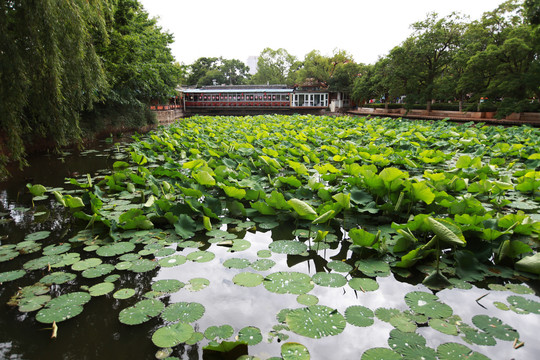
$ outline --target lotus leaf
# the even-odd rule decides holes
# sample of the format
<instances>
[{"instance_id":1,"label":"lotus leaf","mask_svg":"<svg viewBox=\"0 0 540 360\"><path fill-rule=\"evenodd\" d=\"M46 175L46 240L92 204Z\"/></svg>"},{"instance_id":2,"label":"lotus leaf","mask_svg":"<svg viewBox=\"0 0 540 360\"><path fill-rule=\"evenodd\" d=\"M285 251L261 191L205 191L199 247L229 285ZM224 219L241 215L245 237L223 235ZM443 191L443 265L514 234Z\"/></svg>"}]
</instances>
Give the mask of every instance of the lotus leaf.
<instances>
[{"instance_id":1,"label":"lotus leaf","mask_svg":"<svg viewBox=\"0 0 540 360\"><path fill-rule=\"evenodd\" d=\"M51 232L46 230L44 231L40 231L28 234L29 235L26 235L24 239L28 241L36 241L45 239L49 237L51 233Z\"/></svg>"},{"instance_id":2,"label":"lotus leaf","mask_svg":"<svg viewBox=\"0 0 540 360\"><path fill-rule=\"evenodd\" d=\"M537 253L531 256L527 256L520 260L516 262L515 267L519 270L532 273L535 274L540 275L540 253Z\"/></svg>"},{"instance_id":3,"label":"lotus leaf","mask_svg":"<svg viewBox=\"0 0 540 360\"><path fill-rule=\"evenodd\" d=\"M116 264L115 267L118 270L126 270L130 269L133 265L133 263L128 261L123 261Z\"/></svg>"},{"instance_id":4,"label":"lotus leaf","mask_svg":"<svg viewBox=\"0 0 540 360\"><path fill-rule=\"evenodd\" d=\"M259 285L263 282L264 278L262 275L254 273L246 272L241 272L243 273L236 274L233 278L233 282L238 285L246 287L254 287Z\"/></svg>"},{"instance_id":5,"label":"lotus leaf","mask_svg":"<svg viewBox=\"0 0 540 360\"><path fill-rule=\"evenodd\" d=\"M352 266L343 261L337 261L336 260L328 262L327 267L332 270L339 272L348 273L353 270Z\"/></svg>"},{"instance_id":6,"label":"lotus leaf","mask_svg":"<svg viewBox=\"0 0 540 360\"><path fill-rule=\"evenodd\" d=\"M156 251L154 255L157 257L164 257L172 255L176 252L176 250L171 248L163 248Z\"/></svg>"},{"instance_id":7,"label":"lotus leaf","mask_svg":"<svg viewBox=\"0 0 540 360\"><path fill-rule=\"evenodd\" d=\"M215 254L211 252L207 251L196 251L187 255L187 259L191 261L202 263L211 261L215 258Z\"/></svg>"},{"instance_id":8,"label":"lotus leaf","mask_svg":"<svg viewBox=\"0 0 540 360\"><path fill-rule=\"evenodd\" d=\"M255 270L260 271L266 271L272 268L272 267L276 265L275 261L268 259L259 259L251 263L251 267Z\"/></svg>"},{"instance_id":9,"label":"lotus leaf","mask_svg":"<svg viewBox=\"0 0 540 360\"><path fill-rule=\"evenodd\" d=\"M461 326L460 331L464 336L461 338L468 343L473 344L487 346L492 346L496 345L496 341L493 336L485 332L474 329L468 326Z\"/></svg>"},{"instance_id":10,"label":"lotus leaf","mask_svg":"<svg viewBox=\"0 0 540 360\"><path fill-rule=\"evenodd\" d=\"M102 246L96 250L96 254L103 257L109 257L118 256L133 251L135 248L135 244L128 242L116 242L118 243L109 244Z\"/></svg>"},{"instance_id":11,"label":"lotus leaf","mask_svg":"<svg viewBox=\"0 0 540 360\"><path fill-rule=\"evenodd\" d=\"M464 345L456 343L445 343L440 345L437 349L437 355L440 360L454 360L458 359L477 360L489 360L489 358L477 352L473 352L471 349Z\"/></svg>"},{"instance_id":12,"label":"lotus leaf","mask_svg":"<svg viewBox=\"0 0 540 360\"><path fill-rule=\"evenodd\" d=\"M220 326L211 326L206 329L204 333L205 337L209 340L217 340L215 339L225 340L229 338L233 335L234 329L229 325L222 325Z\"/></svg>"},{"instance_id":13,"label":"lotus leaf","mask_svg":"<svg viewBox=\"0 0 540 360\"><path fill-rule=\"evenodd\" d=\"M319 286L334 287L341 287L347 284L347 280L343 275L335 273L330 273L318 272L312 276L312 281Z\"/></svg>"},{"instance_id":14,"label":"lotus leaf","mask_svg":"<svg viewBox=\"0 0 540 360\"><path fill-rule=\"evenodd\" d=\"M0 248L0 262L2 262L9 261L18 256L19 256L19 252L13 249L16 247L14 245L12 249L4 245Z\"/></svg>"},{"instance_id":15,"label":"lotus leaf","mask_svg":"<svg viewBox=\"0 0 540 360\"><path fill-rule=\"evenodd\" d=\"M401 355L390 349L386 348L379 347L375 347L367 350L362 354L361 360L399 360L403 359Z\"/></svg>"},{"instance_id":16,"label":"lotus leaf","mask_svg":"<svg viewBox=\"0 0 540 360\"><path fill-rule=\"evenodd\" d=\"M368 276L373 277L380 276L385 277L390 275L390 268L388 264L382 260L372 259L367 259L365 260L358 260L355 264L361 272Z\"/></svg>"},{"instance_id":17,"label":"lotus leaf","mask_svg":"<svg viewBox=\"0 0 540 360\"><path fill-rule=\"evenodd\" d=\"M366 327L370 326L374 324L374 312L370 309L366 307L358 305L354 305L347 308L344 313L346 321L350 324L355 326L362 327Z\"/></svg>"},{"instance_id":18,"label":"lotus leaf","mask_svg":"<svg viewBox=\"0 0 540 360\"><path fill-rule=\"evenodd\" d=\"M426 339L422 336L416 333L412 332L404 332L397 329L390 330L390 338L388 339L388 343L391 349L392 349L399 353L403 353L406 349L411 348L415 348L419 347L422 348L426 346Z\"/></svg>"},{"instance_id":19,"label":"lotus leaf","mask_svg":"<svg viewBox=\"0 0 540 360\"><path fill-rule=\"evenodd\" d=\"M479 328L483 330L488 334L498 339L508 341L514 341L515 339L519 339L519 335L516 330L509 326L505 324L499 319L494 317L490 317L486 315L477 315L472 318L472 323Z\"/></svg>"},{"instance_id":20,"label":"lotus leaf","mask_svg":"<svg viewBox=\"0 0 540 360\"><path fill-rule=\"evenodd\" d=\"M26 271L22 270L11 270L13 271L9 271L0 273L0 284L4 282L13 281L18 279L22 277L26 274Z\"/></svg>"},{"instance_id":21,"label":"lotus leaf","mask_svg":"<svg viewBox=\"0 0 540 360\"><path fill-rule=\"evenodd\" d=\"M123 289L118 290L113 294L113 298L122 300L123 299L127 299L133 296L137 292L133 289L129 288L125 288Z\"/></svg>"},{"instance_id":22,"label":"lotus leaf","mask_svg":"<svg viewBox=\"0 0 540 360\"><path fill-rule=\"evenodd\" d=\"M28 254L36 252L40 250L42 245L34 241L22 241L16 245L16 250L22 254ZM47 256L50 255L55 255L54 250L53 252L49 252L44 250L43 255Z\"/></svg>"},{"instance_id":23,"label":"lotus leaf","mask_svg":"<svg viewBox=\"0 0 540 360\"><path fill-rule=\"evenodd\" d=\"M41 308L51 300L51 297L48 295L41 295L37 296L25 297L19 301L19 305L18 310L21 312L30 312L38 310Z\"/></svg>"},{"instance_id":24,"label":"lotus leaf","mask_svg":"<svg viewBox=\"0 0 540 360\"><path fill-rule=\"evenodd\" d=\"M514 311L519 310L528 313L540 314L540 303L533 300L526 299L520 296L510 296L506 299L511 306L511 309Z\"/></svg>"},{"instance_id":25,"label":"lotus leaf","mask_svg":"<svg viewBox=\"0 0 540 360\"><path fill-rule=\"evenodd\" d=\"M138 302L134 305L130 307L123 309L119 314L119 321L124 324L131 325L137 325L143 323L160 314L166 306L162 302L156 299L146 299Z\"/></svg>"},{"instance_id":26,"label":"lotus leaf","mask_svg":"<svg viewBox=\"0 0 540 360\"><path fill-rule=\"evenodd\" d=\"M83 305L89 301L91 297L90 294L83 292L75 292L62 295L49 301L45 308L41 309L36 315L36 320L43 323L49 323L65 321L80 314L83 310Z\"/></svg>"},{"instance_id":27,"label":"lotus leaf","mask_svg":"<svg viewBox=\"0 0 540 360\"><path fill-rule=\"evenodd\" d=\"M400 314L402 313L397 309L391 308L377 308L375 312L376 317L382 321L389 322L390 322L391 318Z\"/></svg>"},{"instance_id":28,"label":"lotus leaf","mask_svg":"<svg viewBox=\"0 0 540 360\"><path fill-rule=\"evenodd\" d=\"M308 349L303 345L298 343L292 342L286 342L281 347L281 356L283 360L308 360L311 358Z\"/></svg>"},{"instance_id":29,"label":"lotus leaf","mask_svg":"<svg viewBox=\"0 0 540 360\"><path fill-rule=\"evenodd\" d=\"M207 287L210 283L210 281L204 278L194 278L189 280L189 283L186 288L190 291L196 292L201 290Z\"/></svg>"},{"instance_id":30,"label":"lotus leaf","mask_svg":"<svg viewBox=\"0 0 540 360\"><path fill-rule=\"evenodd\" d=\"M249 267L251 263L249 260L242 258L233 258L226 260L223 264L226 268L243 269Z\"/></svg>"},{"instance_id":31,"label":"lotus leaf","mask_svg":"<svg viewBox=\"0 0 540 360\"><path fill-rule=\"evenodd\" d=\"M414 312L425 315L432 318L446 318L452 315L452 308L445 304L438 302L438 297L432 294L424 292L418 291L408 293L405 297L405 301L407 304Z\"/></svg>"},{"instance_id":32,"label":"lotus leaf","mask_svg":"<svg viewBox=\"0 0 540 360\"><path fill-rule=\"evenodd\" d=\"M82 260L73 264L71 267L72 270L77 271L83 271L97 266L101 264L102 260L98 258L90 258L88 259Z\"/></svg>"},{"instance_id":33,"label":"lotus leaf","mask_svg":"<svg viewBox=\"0 0 540 360\"><path fill-rule=\"evenodd\" d=\"M108 276L103 279L103 282L108 282L112 283L116 281L120 278L120 275L118 274L113 274Z\"/></svg>"},{"instance_id":34,"label":"lotus leaf","mask_svg":"<svg viewBox=\"0 0 540 360\"><path fill-rule=\"evenodd\" d=\"M261 342L263 338L260 329L257 328L252 326L242 328L238 333L238 338L236 339L240 342L244 342L248 345L250 346L255 345Z\"/></svg>"},{"instance_id":35,"label":"lotus leaf","mask_svg":"<svg viewBox=\"0 0 540 360\"><path fill-rule=\"evenodd\" d=\"M204 334L200 332L195 332L190 339L188 339L185 343L189 345L194 345L198 343L202 340L204 339ZM172 358L171 360L173 360Z\"/></svg>"},{"instance_id":36,"label":"lotus leaf","mask_svg":"<svg viewBox=\"0 0 540 360\"><path fill-rule=\"evenodd\" d=\"M170 256L160 259L158 262L160 266L165 267L169 267L178 266L184 264L187 260L185 256L181 255L172 255L174 256Z\"/></svg>"},{"instance_id":37,"label":"lotus leaf","mask_svg":"<svg viewBox=\"0 0 540 360\"><path fill-rule=\"evenodd\" d=\"M161 316L165 321L174 322L178 321L188 323L194 322L200 319L204 314L205 310L204 306L198 303L192 302L180 302L169 305L162 313Z\"/></svg>"},{"instance_id":38,"label":"lotus leaf","mask_svg":"<svg viewBox=\"0 0 540 360\"><path fill-rule=\"evenodd\" d=\"M409 317L406 315L402 313L395 315L390 318L389 323L397 329L403 332L406 332L410 333L415 332L417 327L415 322Z\"/></svg>"},{"instance_id":39,"label":"lotus leaf","mask_svg":"<svg viewBox=\"0 0 540 360\"><path fill-rule=\"evenodd\" d=\"M307 245L301 242L292 240L278 240L273 242L269 244L269 248L272 252L276 253L292 255L296 255L301 254L307 251Z\"/></svg>"},{"instance_id":40,"label":"lotus leaf","mask_svg":"<svg viewBox=\"0 0 540 360\"><path fill-rule=\"evenodd\" d=\"M146 259L140 259L132 261L132 266L128 269L131 271L137 273L142 273L147 272L153 270L158 266L157 262Z\"/></svg>"},{"instance_id":41,"label":"lotus leaf","mask_svg":"<svg viewBox=\"0 0 540 360\"><path fill-rule=\"evenodd\" d=\"M327 336L337 335L344 331L346 324L346 320L340 313L333 309L322 305L313 305L305 308L295 309L287 313L286 318L286 322L290 329L292 331L300 335L316 339Z\"/></svg>"},{"instance_id":42,"label":"lotus leaf","mask_svg":"<svg viewBox=\"0 0 540 360\"><path fill-rule=\"evenodd\" d=\"M379 288L379 284L374 280L369 278L351 278L349 281L349 285L352 289L364 292L377 290Z\"/></svg>"},{"instance_id":43,"label":"lotus leaf","mask_svg":"<svg viewBox=\"0 0 540 360\"><path fill-rule=\"evenodd\" d=\"M174 279L169 279L165 280L159 280L153 283L151 288L155 291L165 293L174 293L178 291L186 285L182 282L178 280Z\"/></svg>"},{"instance_id":44,"label":"lotus leaf","mask_svg":"<svg viewBox=\"0 0 540 360\"><path fill-rule=\"evenodd\" d=\"M297 272L277 272L269 275L264 279L263 286L269 291L281 294L285 294L289 293L298 295L307 293L313 289L314 285L309 275Z\"/></svg>"},{"instance_id":45,"label":"lotus leaf","mask_svg":"<svg viewBox=\"0 0 540 360\"><path fill-rule=\"evenodd\" d=\"M116 266L109 264L101 264L91 268L85 270L82 272L82 276L86 278L95 278L108 274L114 270Z\"/></svg>"},{"instance_id":46,"label":"lotus leaf","mask_svg":"<svg viewBox=\"0 0 540 360\"><path fill-rule=\"evenodd\" d=\"M296 213L302 218L304 218L310 220L314 220L318 216L316 212L310 205L303 201L295 198L294 198L287 201L287 204L291 206Z\"/></svg>"},{"instance_id":47,"label":"lotus leaf","mask_svg":"<svg viewBox=\"0 0 540 360\"><path fill-rule=\"evenodd\" d=\"M319 300L316 296L309 294L302 294L297 296L297 302L300 304L307 306L315 305L318 304Z\"/></svg>"},{"instance_id":48,"label":"lotus leaf","mask_svg":"<svg viewBox=\"0 0 540 360\"><path fill-rule=\"evenodd\" d=\"M114 284L109 282L104 282L91 286L88 290L91 296L95 297L104 295L109 293L114 290Z\"/></svg>"},{"instance_id":49,"label":"lotus leaf","mask_svg":"<svg viewBox=\"0 0 540 360\"><path fill-rule=\"evenodd\" d=\"M444 334L457 336L458 334L458 329L457 325L460 320L461 319L458 320L450 318L446 319L432 318L433 319L429 319L429 326L434 329Z\"/></svg>"},{"instance_id":50,"label":"lotus leaf","mask_svg":"<svg viewBox=\"0 0 540 360\"><path fill-rule=\"evenodd\" d=\"M272 252L269 250L260 250L257 252L257 256L261 258L268 258L272 256Z\"/></svg>"},{"instance_id":51,"label":"lotus leaf","mask_svg":"<svg viewBox=\"0 0 540 360\"><path fill-rule=\"evenodd\" d=\"M40 281L40 283L47 284L47 285L56 284L63 284L70 281L74 280L76 277L76 275L71 273L65 272L53 272L43 277Z\"/></svg>"},{"instance_id":52,"label":"lotus leaf","mask_svg":"<svg viewBox=\"0 0 540 360\"><path fill-rule=\"evenodd\" d=\"M177 345L185 342L191 338L195 332L193 328L190 324L180 322L176 324L162 327L155 331L152 337L152 341L156 346L164 348L173 347Z\"/></svg>"},{"instance_id":53,"label":"lotus leaf","mask_svg":"<svg viewBox=\"0 0 540 360\"><path fill-rule=\"evenodd\" d=\"M63 243L58 245L54 244L47 246L43 249L43 255L47 256L48 255L56 255L64 253L70 250L71 248L71 244L67 243ZM19 245L21 244L20 242Z\"/></svg>"}]
</instances>

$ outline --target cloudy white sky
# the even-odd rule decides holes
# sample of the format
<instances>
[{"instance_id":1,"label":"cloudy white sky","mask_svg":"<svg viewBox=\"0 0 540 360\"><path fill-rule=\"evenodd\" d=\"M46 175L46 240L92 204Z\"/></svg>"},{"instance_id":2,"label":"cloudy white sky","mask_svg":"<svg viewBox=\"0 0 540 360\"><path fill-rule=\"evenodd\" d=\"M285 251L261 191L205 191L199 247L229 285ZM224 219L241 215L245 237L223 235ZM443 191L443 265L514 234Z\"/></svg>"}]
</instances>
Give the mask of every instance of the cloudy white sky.
<instances>
[{"instance_id":1,"label":"cloudy white sky","mask_svg":"<svg viewBox=\"0 0 540 360\"><path fill-rule=\"evenodd\" d=\"M175 41L171 48L176 60L187 65L192 63L200 57L223 57L227 59L236 59L246 62L249 56L258 56L266 46L274 49L283 48L301 60L309 52L315 49L328 56L337 48L352 54L356 62L373 63L407 38L411 33L410 24L424 19L429 12L436 12L440 15L447 15L454 11L467 15L473 20L479 19L484 12L494 10L503 0L344 0L270 0L264 1L244 0L140 0L147 12L157 19L160 26L174 35Z\"/></svg>"}]
</instances>

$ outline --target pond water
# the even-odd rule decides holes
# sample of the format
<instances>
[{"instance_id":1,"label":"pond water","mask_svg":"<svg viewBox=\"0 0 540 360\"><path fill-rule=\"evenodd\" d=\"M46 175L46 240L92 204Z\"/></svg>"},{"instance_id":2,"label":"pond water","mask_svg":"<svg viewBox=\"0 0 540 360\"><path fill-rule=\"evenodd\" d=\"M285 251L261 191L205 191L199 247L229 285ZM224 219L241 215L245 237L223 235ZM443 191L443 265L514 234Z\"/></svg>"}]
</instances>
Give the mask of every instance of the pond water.
<instances>
[{"instance_id":1,"label":"pond water","mask_svg":"<svg viewBox=\"0 0 540 360\"><path fill-rule=\"evenodd\" d=\"M349 324L337 335L314 339L277 327L280 323L276 317L283 309L304 308L297 294L278 294L261 285L250 287L236 285L234 276L247 270L223 265L230 259L245 259L249 271L265 276L279 272L297 272L313 276L318 271L325 271L330 261L350 258L348 242L338 238L322 250L316 250L317 243L304 240L309 249L296 256L268 251L271 243L281 240L294 240L302 237L291 223L283 223L269 230L257 225L233 221L219 228L229 234L228 239L245 239L249 248L236 248L205 235L196 235L193 247L178 247L174 241L158 247L161 253L150 252L144 257L158 261L168 256L180 255L188 259L181 265L169 267L163 266L142 273L117 269L99 278L84 278L76 271L76 279L60 285L51 285L48 293L52 298L74 291L83 291L112 274L121 275L114 283L114 291L102 296L93 297L84 307L84 311L74 318L58 323L57 338L51 339L51 325L36 321L36 312L22 312L7 304L20 288L34 284L50 272L47 267L29 272L19 279L0 284L0 359L155 359L158 349L150 339L155 331L167 323L159 315L139 325L125 325L118 320L120 312L141 300L153 289L152 284L159 280L176 279L186 285L174 293L158 295L158 299L166 305L180 302L197 303L204 307L204 314L192 324L195 331L203 332L211 326L231 325L234 334L227 339L232 342L242 328L257 327L262 335L262 341L249 347L244 354L264 359L280 356L283 343L296 342L306 346L313 359L360 359L365 350L376 347L388 347L389 335L394 326L374 316L372 326L362 327ZM53 196L33 203L25 184L39 183L49 188L70 188L64 177L84 177L88 172L95 179L110 171L114 162L125 158L128 151L125 142L114 144L102 142L90 151L75 152L59 157L55 155L32 157L29 169L14 172L13 178L0 184L0 245L18 244L29 234L41 231L51 231L50 236L40 242L43 248L51 244L65 243L84 227L85 223L75 219L70 212L59 205ZM481 314L495 317L519 332L519 340L525 345L515 350L511 341L498 340L495 346L484 346L467 343L461 336L446 335L425 324L415 331L426 339L428 347L435 349L441 344L449 342L460 343L492 359L534 359L540 352L540 344L537 340L540 329L539 315L497 309L496 302L506 303L508 297L516 295L513 291L493 290L484 283L469 289L446 289L436 293L440 302L449 305L463 322L473 326L472 317ZM378 289L363 292L348 285L336 287L315 285L309 294L317 297L319 305L328 306L343 315L349 307L360 305L375 311L380 308L409 310L404 296L414 291L433 293L415 278L405 279L390 275L375 277ZM210 341L203 339L196 344L175 346L171 355L181 359L212 358L202 350ZM30 260L42 256L41 250L18 256L12 260L0 262L0 273L19 269ZM71 242L71 252L79 252L81 259L95 257L93 250L80 243ZM538 282L524 285L533 291L518 296L539 302ZM135 295L127 299L117 299L111 294L120 289L135 289ZM275 264L271 268L254 271L256 260L271 259ZM188 260L198 250L215 255L208 261ZM207 286L190 283L191 279L207 279ZM150 242L141 241L133 252L142 251ZM115 257L103 261L116 265Z\"/></svg>"}]
</instances>

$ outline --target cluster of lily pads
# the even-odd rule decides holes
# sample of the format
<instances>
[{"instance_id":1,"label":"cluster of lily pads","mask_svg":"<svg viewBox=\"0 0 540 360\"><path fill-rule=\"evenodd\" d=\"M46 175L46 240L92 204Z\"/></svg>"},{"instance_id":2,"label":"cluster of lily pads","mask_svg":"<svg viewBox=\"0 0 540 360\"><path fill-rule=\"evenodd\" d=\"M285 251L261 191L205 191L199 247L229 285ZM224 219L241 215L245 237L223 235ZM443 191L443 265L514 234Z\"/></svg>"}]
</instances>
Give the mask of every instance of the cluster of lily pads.
<instances>
[{"instance_id":1,"label":"cluster of lily pads","mask_svg":"<svg viewBox=\"0 0 540 360\"><path fill-rule=\"evenodd\" d=\"M432 123L369 118L266 115L257 117L192 117L131 143L130 161L116 161L111 172L99 177L87 176L69 181L80 191L70 194L38 185L27 186L36 201L51 194L86 225L86 229L60 243L42 246L50 231L34 232L17 244L0 245L0 262L41 251L41 256L29 260L19 269L0 273L0 282L14 281L35 270L48 272L37 284L21 288L9 302L23 312L37 311L36 321L55 324L79 315L90 298L109 294L121 301L137 295L135 289L115 287L121 272L141 273L192 263L213 262L215 255L208 246L221 246L233 253L249 250L251 242L238 235L243 231L267 231L292 223L294 240L275 240L257 254L257 261L234 256L223 263L224 268L240 270L232 279L233 284L248 288L261 286L271 293L297 295L302 308L281 310L267 339L288 340L288 332L314 339L341 334L348 324L359 327L373 326L375 317L393 326L387 348L373 348L364 352L362 359L423 358L449 359L463 356L486 357L457 342L447 342L433 350L415 329L426 325L448 336L460 336L467 343L484 346L495 345L498 339L520 345L518 332L497 318L477 314L468 326L432 293L417 291L405 296L408 311L352 305L342 313L309 293L316 287L341 288L347 286L358 293L378 290L377 277L420 278L427 287L436 290L452 287L467 289L473 283L493 279L492 290L509 290L528 295L533 291L514 281L537 280L540 273L538 248L540 196L540 132L533 128L474 127L441 121ZM239 344L253 346L264 340L262 331L251 325L238 330L233 342L234 329L229 325L211 326L201 333L192 325L205 315L205 306L196 302L177 302L166 306L160 299L182 290L197 292L211 285L207 279L198 276L185 282L175 279L157 280L143 298L119 312L119 322L136 326L159 316L165 324L153 333L152 342L161 349L159 358L170 356L173 347L207 341L207 351L226 351ZM338 259L328 260L313 275L292 271L273 271L275 254L304 258L340 248ZM540 314L539 302L516 295L494 305L503 310L511 309L518 314ZM309 359L309 350L297 342L285 342L280 349L282 359ZM79 277L100 282L51 298L50 288L72 282Z\"/></svg>"}]
</instances>

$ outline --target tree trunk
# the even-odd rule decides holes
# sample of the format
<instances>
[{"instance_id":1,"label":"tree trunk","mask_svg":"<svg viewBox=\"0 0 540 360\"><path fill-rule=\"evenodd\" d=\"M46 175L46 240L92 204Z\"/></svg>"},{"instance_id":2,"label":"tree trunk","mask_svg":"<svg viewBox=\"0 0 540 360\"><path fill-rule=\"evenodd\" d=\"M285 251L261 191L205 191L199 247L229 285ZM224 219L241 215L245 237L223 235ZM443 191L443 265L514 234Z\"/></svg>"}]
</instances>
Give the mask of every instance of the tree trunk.
<instances>
[{"instance_id":1,"label":"tree trunk","mask_svg":"<svg viewBox=\"0 0 540 360\"><path fill-rule=\"evenodd\" d=\"M428 102L427 100L427 104L426 109L428 114L431 113L431 104L432 106L431 101L430 99Z\"/></svg>"}]
</instances>

